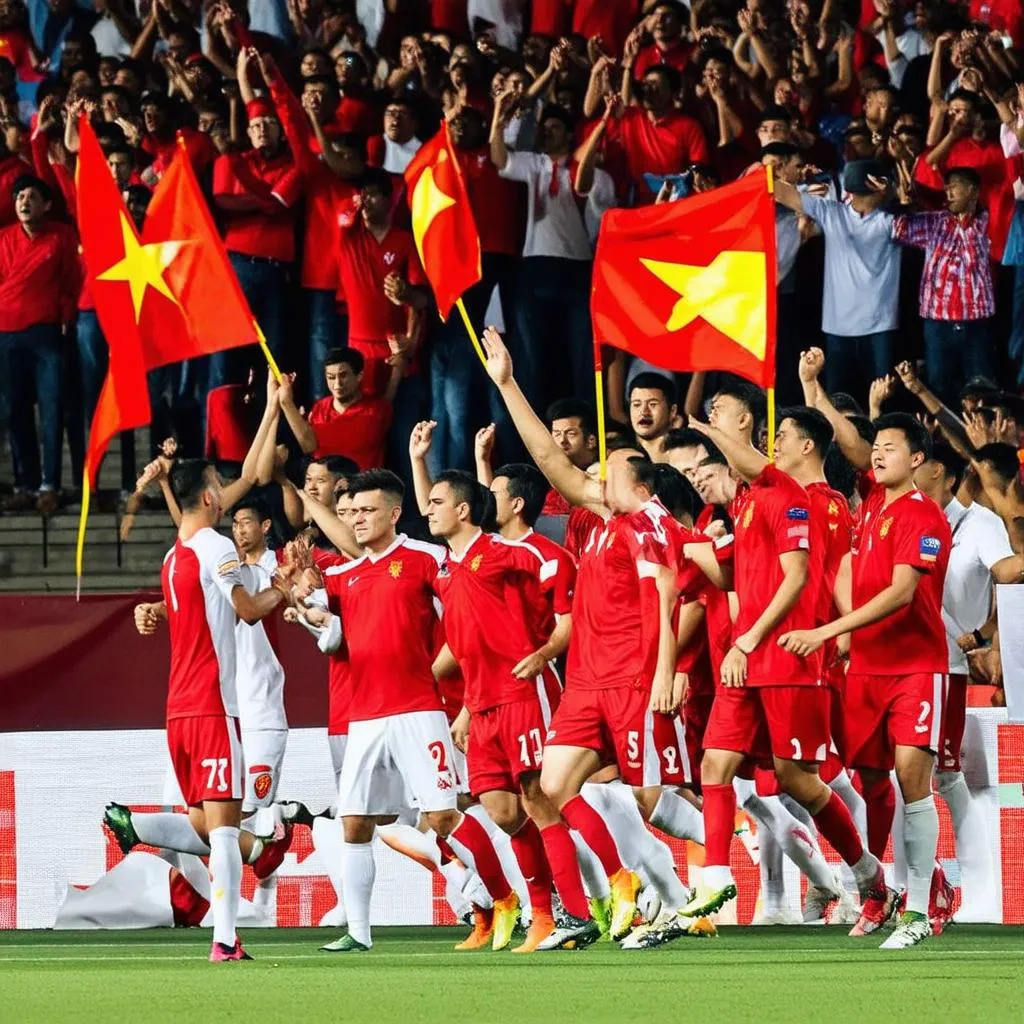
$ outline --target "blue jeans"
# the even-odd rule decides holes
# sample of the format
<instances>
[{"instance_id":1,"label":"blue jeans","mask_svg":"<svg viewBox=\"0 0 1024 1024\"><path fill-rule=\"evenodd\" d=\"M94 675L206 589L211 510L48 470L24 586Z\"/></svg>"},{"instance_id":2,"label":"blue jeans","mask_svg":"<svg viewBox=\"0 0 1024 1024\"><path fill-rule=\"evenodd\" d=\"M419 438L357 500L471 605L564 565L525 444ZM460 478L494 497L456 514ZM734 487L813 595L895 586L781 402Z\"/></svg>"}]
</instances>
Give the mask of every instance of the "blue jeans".
<instances>
[{"instance_id":1,"label":"blue jeans","mask_svg":"<svg viewBox=\"0 0 1024 1024\"><path fill-rule=\"evenodd\" d=\"M960 390L969 379L976 376L982 376L994 381L994 361L992 347L991 325L989 319L966 321L943 321L927 319L923 320L926 374L930 389L948 405L956 407Z\"/></svg>"},{"instance_id":2,"label":"blue jeans","mask_svg":"<svg viewBox=\"0 0 1024 1024\"><path fill-rule=\"evenodd\" d=\"M594 402L594 373L593 340L589 306L592 262L560 258L534 256L521 260L516 293L516 329L518 345L513 353L516 377L533 408L541 415L552 400L570 395Z\"/></svg>"},{"instance_id":3,"label":"blue jeans","mask_svg":"<svg viewBox=\"0 0 1024 1024\"><path fill-rule=\"evenodd\" d=\"M852 395L859 401L866 402L870 382L893 371L896 331L884 331L860 336L841 336L824 334L826 348L825 385L828 392L844 392Z\"/></svg>"},{"instance_id":4,"label":"blue jeans","mask_svg":"<svg viewBox=\"0 0 1024 1024\"><path fill-rule=\"evenodd\" d=\"M1012 327L1008 343L1008 352L1014 364L1018 389L1024 386L1024 265L1016 265L1014 269L1014 280L1012 306Z\"/></svg>"},{"instance_id":5,"label":"blue jeans","mask_svg":"<svg viewBox=\"0 0 1024 1024\"><path fill-rule=\"evenodd\" d=\"M38 324L17 332L0 332L0 374L8 401L15 487L28 490L59 490L61 483L62 407L61 381L62 373L62 335L59 325ZM33 408L36 403L39 407L39 416L42 434L42 464Z\"/></svg>"},{"instance_id":6,"label":"blue jeans","mask_svg":"<svg viewBox=\"0 0 1024 1024\"><path fill-rule=\"evenodd\" d=\"M328 394L324 373L324 358L327 352L333 348L344 347L347 343L347 319L338 312L335 291L319 289L304 289L308 319L308 336L309 342L307 380L300 382L309 399L309 405Z\"/></svg>"}]
</instances>

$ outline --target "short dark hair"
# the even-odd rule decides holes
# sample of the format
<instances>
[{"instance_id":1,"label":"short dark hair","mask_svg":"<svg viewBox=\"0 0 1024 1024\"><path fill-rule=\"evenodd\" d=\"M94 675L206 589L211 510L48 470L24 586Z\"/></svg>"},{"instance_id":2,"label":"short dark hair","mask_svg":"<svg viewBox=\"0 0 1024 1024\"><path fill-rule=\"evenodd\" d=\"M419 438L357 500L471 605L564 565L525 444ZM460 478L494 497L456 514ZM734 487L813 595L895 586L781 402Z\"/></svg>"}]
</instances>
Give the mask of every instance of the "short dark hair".
<instances>
[{"instance_id":1,"label":"short dark hair","mask_svg":"<svg viewBox=\"0 0 1024 1024\"><path fill-rule=\"evenodd\" d=\"M833 488L839 492L849 501L856 491L859 477L858 471L842 452L838 445L832 444L829 449L824 462L823 470L827 483Z\"/></svg>"},{"instance_id":2,"label":"short dark hair","mask_svg":"<svg viewBox=\"0 0 1024 1024\"><path fill-rule=\"evenodd\" d=\"M22 174L16 178L11 187L11 196L16 199L19 194L28 189L35 189L43 200L52 202L53 196L51 188L42 180L38 177L32 174Z\"/></svg>"},{"instance_id":3,"label":"short dark hair","mask_svg":"<svg viewBox=\"0 0 1024 1024\"><path fill-rule=\"evenodd\" d=\"M381 168L371 167L365 169L359 179L359 185L360 189L372 188L378 190L386 198L391 198L393 191L393 182L390 174Z\"/></svg>"},{"instance_id":4,"label":"short dark hair","mask_svg":"<svg viewBox=\"0 0 1024 1024\"><path fill-rule=\"evenodd\" d=\"M171 471L171 486L177 501L182 511L192 511L199 507L202 493L210 486L209 474L214 468L213 464L203 459L177 459Z\"/></svg>"},{"instance_id":5,"label":"short dark hair","mask_svg":"<svg viewBox=\"0 0 1024 1024\"><path fill-rule=\"evenodd\" d=\"M932 450L931 436L923 424L913 416L907 413L893 412L882 416L873 421L876 435L884 430L896 430L902 432L909 447L911 454L922 453L926 459L931 458Z\"/></svg>"},{"instance_id":6,"label":"short dark hair","mask_svg":"<svg viewBox=\"0 0 1024 1024\"><path fill-rule=\"evenodd\" d=\"M405 495L405 487L400 477L390 470L379 468L365 471L357 474L349 480L349 493L354 494L366 491L380 490L385 494L394 499L395 504L400 504Z\"/></svg>"},{"instance_id":7,"label":"short dark hair","mask_svg":"<svg viewBox=\"0 0 1024 1024\"><path fill-rule=\"evenodd\" d=\"M342 132L331 135L331 142L335 149L341 148L352 149L365 162L367 158L367 141L365 136L355 132Z\"/></svg>"},{"instance_id":8,"label":"short dark hair","mask_svg":"<svg viewBox=\"0 0 1024 1024\"><path fill-rule=\"evenodd\" d=\"M578 418L585 435L597 435L595 411L591 404L581 399L566 397L554 401L548 408L546 414L546 421L549 429L553 426L554 420Z\"/></svg>"},{"instance_id":9,"label":"short dark hair","mask_svg":"<svg viewBox=\"0 0 1024 1024\"><path fill-rule=\"evenodd\" d=\"M715 447L708 437L699 431L688 427L672 428L667 432L663 444L663 450L668 450L702 446L707 450Z\"/></svg>"},{"instance_id":10,"label":"short dark hair","mask_svg":"<svg viewBox=\"0 0 1024 1024\"><path fill-rule=\"evenodd\" d=\"M638 389L659 390L664 396L667 404L671 406L677 404L677 391L674 381L662 374L654 372L641 372L632 379L628 389L627 400L631 399L633 392Z\"/></svg>"},{"instance_id":11,"label":"short dark hair","mask_svg":"<svg viewBox=\"0 0 1024 1024\"><path fill-rule=\"evenodd\" d=\"M618 447L635 446L635 437L630 425L615 419L606 417L605 422L605 441L607 450L617 450ZM609 447L614 443L613 438L618 438L619 443L616 444L616 448ZM628 445L621 443L622 439L628 441Z\"/></svg>"},{"instance_id":12,"label":"short dark hair","mask_svg":"<svg viewBox=\"0 0 1024 1024\"><path fill-rule=\"evenodd\" d=\"M846 418L856 429L860 437L869 443L873 443L877 432L876 424L866 416L858 414L846 415Z\"/></svg>"},{"instance_id":13,"label":"short dark hair","mask_svg":"<svg viewBox=\"0 0 1024 1024\"><path fill-rule=\"evenodd\" d=\"M323 365L326 370L327 366L344 364L348 365L354 374L359 375L364 371L365 359L361 352L353 348L344 348L339 347L328 350L323 359Z\"/></svg>"},{"instance_id":14,"label":"short dark hair","mask_svg":"<svg viewBox=\"0 0 1024 1024\"><path fill-rule=\"evenodd\" d=\"M657 74L662 77L670 92L674 94L679 92L682 87L683 82L682 77L677 69L668 64L653 64L644 71L642 78L645 78L652 74Z\"/></svg>"},{"instance_id":15,"label":"short dark hair","mask_svg":"<svg viewBox=\"0 0 1024 1024\"><path fill-rule=\"evenodd\" d=\"M553 104L548 104L543 108L537 122L541 126L547 119L555 119L561 122L569 134L573 133L575 129L574 121L571 115L564 107Z\"/></svg>"},{"instance_id":16,"label":"short dark hair","mask_svg":"<svg viewBox=\"0 0 1024 1024\"><path fill-rule=\"evenodd\" d=\"M248 511L252 512L258 522L262 522L273 519L265 503L257 497L247 496L236 503L231 512L232 520L239 512Z\"/></svg>"},{"instance_id":17,"label":"short dark hair","mask_svg":"<svg viewBox=\"0 0 1024 1024\"><path fill-rule=\"evenodd\" d=\"M964 88L958 88L949 97L948 104L955 100L961 100L971 104L976 114L980 111L982 104L981 98L977 92Z\"/></svg>"},{"instance_id":18,"label":"short dark hair","mask_svg":"<svg viewBox=\"0 0 1024 1024\"><path fill-rule=\"evenodd\" d=\"M725 378L718 386L715 392L715 396L724 395L731 397L745 405L752 418L752 438L757 439L766 421L767 402L765 392L758 386L738 378Z\"/></svg>"},{"instance_id":19,"label":"short dark hair","mask_svg":"<svg viewBox=\"0 0 1024 1024\"><path fill-rule=\"evenodd\" d=\"M781 410L779 414L779 422L789 419L796 425L801 437L811 440L820 457L825 458L834 438L834 430L828 420L819 410L804 406L790 406Z\"/></svg>"},{"instance_id":20,"label":"short dark hair","mask_svg":"<svg viewBox=\"0 0 1024 1024\"><path fill-rule=\"evenodd\" d=\"M794 119L794 115L787 107L779 105L772 105L765 108L760 114L757 119L758 126L767 122L778 121L782 121L788 124Z\"/></svg>"},{"instance_id":21,"label":"short dark hair","mask_svg":"<svg viewBox=\"0 0 1024 1024\"><path fill-rule=\"evenodd\" d=\"M956 491L959 487L967 470L968 462L950 445L943 440L933 442L931 460L940 463L943 467L946 475L953 478L952 490Z\"/></svg>"},{"instance_id":22,"label":"short dark hair","mask_svg":"<svg viewBox=\"0 0 1024 1024\"><path fill-rule=\"evenodd\" d=\"M443 471L435 480L434 484L446 484L451 490L457 504L467 503L470 511L469 520L473 526L483 526L493 499L488 489L478 482L474 476L464 470L451 469Z\"/></svg>"},{"instance_id":23,"label":"short dark hair","mask_svg":"<svg viewBox=\"0 0 1024 1024\"><path fill-rule=\"evenodd\" d=\"M792 143L782 142L772 142L760 148L760 156L762 159L767 156L776 156L785 159L789 159L795 157L799 157L801 153L798 147Z\"/></svg>"},{"instance_id":24,"label":"short dark hair","mask_svg":"<svg viewBox=\"0 0 1024 1024\"><path fill-rule=\"evenodd\" d=\"M948 184L951 181L958 180L980 192L981 184L981 177L975 169L970 167L957 166L947 169L943 177L944 183Z\"/></svg>"},{"instance_id":25,"label":"short dark hair","mask_svg":"<svg viewBox=\"0 0 1024 1024\"><path fill-rule=\"evenodd\" d=\"M863 408L853 396L845 392L835 392L829 396L830 400L835 408L840 412L844 414L853 413L859 415L863 415Z\"/></svg>"},{"instance_id":26,"label":"short dark hair","mask_svg":"<svg viewBox=\"0 0 1024 1024\"><path fill-rule=\"evenodd\" d=\"M974 457L976 462L989 464L1007 485L1018 477L1020 470L1020 462L1017 450L1013 445L1002 443L989 443L977 450Z\"/></svg>"},{"instance_id":27,"label":"short dark hair","mask_svg":"<svg viewBox=\"0 0 1024 1024\"><path fill-rule=\"evenodd\" d=\"M639 446L631 429L624 427L624 432L611 437L606 437L606 455L617 451L626 450L636 451L636 458L649 462L649 457L645 450Z\"/></svg>"},{"instance_id":28,"label":"short dark hair","mask_svg":"<svg viewBox=\"0 0 1024 1024\"><path fill-rule=\"evenodd\" d=\"M654 494L675 518L685 514L695 519L702 505L697 493L683 474L667 463L654 463L653 468Z\"/></svg>"},{"instance_id":29,"label":"short dark hair","mask_svg":"<svg viewBox=\"0 0 1024 1024\"><path fill-rule=\"evenodd\" d=\"M323 466L330 475L336 479L343 478L349 481L349 489L351 490L351 483L360 473L357 463L352 459L342 455L326 455L316 458L308 459L307 466L315 464Z\"/></svg>"},{"instance_id":30,"label":"short dark hair","mask_svg":"<svg viewBox=\"0 0 1024 1024\"><path fill-rule=\"evenodd\" d=\"M548 489L546 480L535 466L524 463L510 463L502 466L495 471L494 477L505 477L508 481L508 494L511 499L522 499L524 507L520 515L524 522L532 528L543 509Z\"/></svg>"},{"instance_id":31,"label":"short dark hair","mask_svg":"<svg viewBox=\"0 0 1024 1024\"><path fill-rule=\"evenodd\" d=\"M326 85L332 89L334 93L338 93L339 87L336 79L330 75L324 74L314 74L306 77L302 79L302 85L304 89L306 85L313 84Z\"/></svg>"}]
</instances>

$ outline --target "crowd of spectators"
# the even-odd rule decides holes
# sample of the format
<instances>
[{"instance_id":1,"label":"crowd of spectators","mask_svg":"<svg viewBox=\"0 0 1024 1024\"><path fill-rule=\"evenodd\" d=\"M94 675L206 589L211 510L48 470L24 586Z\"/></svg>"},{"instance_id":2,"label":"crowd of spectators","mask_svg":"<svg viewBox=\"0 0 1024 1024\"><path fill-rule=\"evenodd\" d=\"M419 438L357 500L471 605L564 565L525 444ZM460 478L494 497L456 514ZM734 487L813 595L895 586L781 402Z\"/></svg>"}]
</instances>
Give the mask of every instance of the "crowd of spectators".
<instances>
[{"instance_id":1,"label":"crowd of spectators","mask_svg":"<svg viewBox=\"0 0 1024 1024\"><path fill-rule=\"evenodd\" d=\"M434 419L433 470L473 467L476 431L485 428L503 463L521 456L518 440L456 317L440 322L413 242L403 172L421 144L448 122L481 238L483 279L464 298L471 320L504 328L526 396L539 411L563 399L594 400L589 275L602 216L608 208L669 202L719 187L762 164L772 165L777 185L779 402L800 401L799 352L820 345L826 354L825 387L863 405L917 407L893 372L909 360L938 402L957 408L965 384L988 398L967 424L979 441L1018 444L1019 390L1024 383L1024 11L1019 0L691 0L330 0L0 0L0 432L9 435L15 473L4 505L51 514L76 498L88 425L105 375L106 347L74 239L77 121L87 113L136 224L174 153L179 132L221 229L233 268L280 366L288 372L279 400L295 453L348 456L362 470L385 463L409 478L408 438L418 420ZM175 435L184 450L241 463L265 397L252 382L263 356L252 346L157 371L149 377L154 439ZM700 412L705 383L607 352L609 419L650 434L660 393L676 419ZM123 438L122 491L134 491L136 470L132 440ZM65 435L75 480L60 479Z\"/></svg>"}]
</instances>

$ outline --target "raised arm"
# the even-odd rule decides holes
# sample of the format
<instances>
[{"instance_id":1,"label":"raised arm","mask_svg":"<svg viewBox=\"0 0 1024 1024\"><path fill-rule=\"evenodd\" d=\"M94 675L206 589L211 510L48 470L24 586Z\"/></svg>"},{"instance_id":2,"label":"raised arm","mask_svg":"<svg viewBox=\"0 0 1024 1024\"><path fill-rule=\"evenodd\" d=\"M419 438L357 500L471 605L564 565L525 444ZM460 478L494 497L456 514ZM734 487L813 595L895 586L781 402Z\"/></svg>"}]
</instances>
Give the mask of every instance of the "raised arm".
<instances>
[{"instance_id":1,"label":"raised arm","mask_svg":"<svg viewBox=\"0 0 1024 1024\"><path fill-rule=\"evenodd\" d=\"M278 420L278 385L271 372L268 368L267 400L262 419L242 465L241 477L225 486L222 492L224 507L229 508L242 499L260 480L261 467L268 480L272 474L273 454L273 441L270 437L272 427L275 431ZM270 452L263 452L269 446Z\"/></svg>"},{"instance_id":2,"label":"raised arm","mask_svg":"<svg viewBox=\"0 0 1024 1024\"><path fill-rule=\"evenodd\" d=\"M912 364L908 361L903 361L896 367L896 371L906 389L920 401L929 414L935 416L941 431L952 447L964 458L971 459L976 449L970 439L964 423L933 393L926 386L917 375Z\"/></svg>"},{"instance_id":3,"label":"raised arm","mask_svg":"<svg viewBox=\"0 0 1024 1024\"><path fill-rule=\"evenodd\" d=\"M605 96L605 109L598 124L578 154L578 166L573 186L576 193L582 196L588 194L593 186L595 169L599 150L610 120L615 115L620 105L620 98L614 94L610 93Z\"/></svg>"},{"instance_id":4,"label":"raised arm","mask_svg":"<svg viewBox=\"0 0 1024 1024\"><path fill-rule=\"evenodd\" d=\"M493 480L492 454L496 430L495 424L492 423L480 429L477 433L474 440L474 457L477 480L484 486L489 488Z\"/></svg>"},{"instance_id":5,"label":"raised arm","mask_svg":"<svg viewBox=\"0 0 1024 1024\"><path fill-rule=\"evenodd\" d=\"M801 353L800 376L806 396L814 397L807 404L819 410L829 421L833 428L836 442L843 454L854 467L862 471L870 470L872 445L861 437L854 424L835 408L825 391L818 382L819 375L824 366L824 354L820 348L813 348Z\"/></svg>"},{"instance_id":6,"label":"raised arm","mask_svg":"<svg viewBox=\"0 0 1024 1024\"><path fill-rule=\"evenodd\" d=\"M426 458L431 448L433 431L437 426L436 421L421 421L413 427L409 443L409 452L417 507L421 515L426 516L429 508L429 495L433 485L426 462Z\"/></svg>"},{"instance_id":7,"label":"raised arm","mask_svg":"<svg viewBox=\"0 0 1024 1024\"><path fill-rule=\"evenodd\" d=\"M279 398L280 408L302 450L306 454L311 454L316 450L317 444L316 435L314 430L295 403L293 387L294 383L294 374L284 374L279 387Z\"/></svg>"},{"instance_id":8,"label":"raised arm","mask_svg":"<svg viewBox=\"0 0 1024 1024\"><path fill-rule=\"evenodd\" d=\"M720 430L695 418L691 418L687 423L691 428L705 435L726 457L734 471L747 482L753 481L768 464L769 459L750 445L739 442Z\"/></svg>"}]
</instances>

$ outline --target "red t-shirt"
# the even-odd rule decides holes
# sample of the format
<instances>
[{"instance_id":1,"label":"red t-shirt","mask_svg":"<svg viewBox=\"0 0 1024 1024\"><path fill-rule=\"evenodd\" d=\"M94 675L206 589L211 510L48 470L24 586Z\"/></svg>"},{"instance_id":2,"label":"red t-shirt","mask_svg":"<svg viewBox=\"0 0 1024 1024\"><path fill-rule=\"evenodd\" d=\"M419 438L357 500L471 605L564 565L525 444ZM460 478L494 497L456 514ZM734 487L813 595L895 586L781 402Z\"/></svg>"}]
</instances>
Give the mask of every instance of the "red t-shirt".
<instances>
[{"instance_id":1,"label":"red t-shirt","mask_svg":"<svg viewBox=\"0 0 1024 1024\"><path fill-rule=\"evenodd\" d=\"M655 577L658 567L675 568L678 562L681 538L679 526L658 500L652 500L635 513L614 516L590 533L580 559L573 609L573 628L567 663L567 687L601 689L628 686L644 690L651 688L657 660L659 617Z\"/></svg>"},{"instance_id":2,"label":"red t-shirt","mask_svg":"<svg viewBox=\"0 0 1024 1024\"><path fill-rule=\"evenodd\" d=\"M522 659L545 644L549 634L542 629L548 617L548 589L557 567L548 565L538 549L526 543L510 543L497 536L481 533L459 557L450 551L433 584L443 607L444 635L465 680L463 701L473 714L501 705L529 699L537 695L537 680L518 680L510 671Z\"/></svg>"},{"instance_id":3,"label":"red t-shirt","mask_svg":"<svg viewBox=\"0 0 1024 1024\"><path fill-rule=\"evenodd\" d=\"M541 514L547 516L569 516L572 511L572 506L556 489L552 488L547 492Z\"/></svg>"},{"instance_id":4,"label":"red t-shirt","mask_svg":"<svg viewBox=\"0 0 1024 1024\"><path fill-rule=\"evenodd\" d=\"M384 466L386 438L392 417L391 404L382 399L362 397L340 412L333 406L333 396L327 396L315 402L307 418L316 435L317 445L314 457L319 458L328 455L342 455L352 459L361 471Z\"/></svg>"},{"instance_id":5,"label":"red t-shirt","mask_svg":"<svg viewBox=\"0 0 1024 1024\"><path fill-rule=\"evenodd\" d=\"M568 550L549 538L532 529L515 543L526 544L538 550L547 564L555 572L550 580L548 593L550 597L547 620L543 631L548 637L555 627L555 616L571 614L573 597L575 590L577 574L576 560Z\"/></svg>"},{"instance_id":6,"label":"red t-shirt","mask_svg":"<svg viewBox=\"0 0 1024 1024\"><path fill-rule=\"evenodd\" d=\"M274 157L265 158L256 150L220 156L214 166L214 194L216 198L245 197L261 201L261 207L247 210L232 210L221 206L221 218L225 226L224 243L227 250L246 255L288 263L295 259L295 237L296 205L302 194L302 178L290 153L285 149Z\"/></svg>"},{"instance_id":7,"label":"red t-shirt","mask_svg":"<svg viewBox=\"0 0 1024 1024\"><path fill-rule=\"evenodd\" d=\"M842 560L851 549L853 522L848 503L844 496L824 482L814 482L807 487L812 507L812 550L820 545L824 548L823 581L819 590L818 623L823 625L839 616L834 599L835 584ZM824 668L826 683L841 690L846 676L843 668L835 664L835 642L831 641L824 647Z\"/></svg>"},{"instance_id":8,"label":"red t-shirt","mask_svg":"<svg viewBox=\"0 0 1024 1024\"><path fill-rule=\"evenodd\" d=\"M728 592L706 580L701 589L699 600L705 607L705 627L708 644L708 652L712 670L712 679L717 684L721 676L721 664L731 645L733 624L730 611ZM721 564L731 564L734 560L734 537L728 534L715 542L716 556ZM717 517L719 509L708 504L701 512L695 524L695 531L702 532Z\"/></svg>"},{"instance_id":9,"label":"red t-shirt","mask_svg":"<svg viewBox=\"0 0 1024 1024\"><path fill-rule=\"evenodd\" d=\"M969 17L973 21L984 23L991 29L1010 36L1016 49L1024 48L1024 11L1019 0L971 0L968 10Z\"/></svg>"},{"instance_id":10,"label":"red t-shirt","mask_svg":"<svg viewBox=\"0 0 1024 1024\"><path fill-rule=\"evenodd\" d=\"M886 505L885 487L876 483L862 504L854 543L852 567L852 604L857 609L891 584L896 565L911 565L921 573L911 603L889 617L852 633L850 671L866 674L902 676L921 673L946 673L948 664L945 628L941 613L944 581L952 543L950 528L944 513L933 501L915 489Z\"/></svg>"},{"instance_id":11,"label":"red t-shirt","mask_svg":"<svg viewBox=\"0 0 1024 1024\"><path fill-rule=\"evenodd\" d=\"M327 570L324 575L327 594L341 620L342 632L348 649L352 691L349 721L361 721L418 711L442 710L442 705L432 673L436 613L433 602L433 583L447 553L444 548L399 536L384 553L367 555Z\"/></svg>"},{"instance_id":12,"label":"red t-shirt","mask_svg":"<svg viewBox=\"0 0 1024 1024\"><path fill-rule=\"evenodd\" d=\"M585 507L572 507L569 513L566 525L565 540L565 547L578 562L588 538L591 533L595 528L599 530L603 529L604 523L600 516Z\"/></svg>"},{"instance_id":13,"label":"red t-shirt","mask_svg":"<svg viewBox=\"0 0 1024 1024\"><path fill-rule=\"evenodd\" d=\"M502 178L490 158L488 147L473 150L456 150L479 235L481 251L517 256L522 252L526 218L526 187L521 183Z\"/></svg>"},{"instance_id":14,"label":"red t-shirt","mask_svg":"<svg viewBox=\"0 0 1024 1024\"><path fill-rule=\"evenodd\" d=\"M749 630L768 606L784 579L779 554L805 550L810 556L808 580L795 604L776 627L747 658L748 686L821 685L821 657L818 653L806 659L795 656L778 646L777 639L789 630L812 629L818 624L817 612L825 551L812 549L812 503L806 491L788 475L768 465L752 483L735 522L735 568L734 585L740 607L732 636L739 637Z\"/></svg>"},{"instance_id":15,"label":"red t-shirt","mask_svg":"<svg viewBox=\"0 0 1024 1024\"><path fill-rule=\"evenodd\" d=\"M681 39L662 51L654 42L641 49L637 56L633 71L633 79L640 80L653 67L664 65L670 66L681 73L686 69L690 62L692 54L692 47L685 39Z\"/></svg>"},{"instance_id":16,"label":"red t-shirt","mask_svg":"<svg viewBox=\"0 0 1024 1024\"><path fill-rule=\"evenodd\" d=\"M627 37L639 13L640 7L638 0L574 0L573 7L572 31L587 38L600 37L605 51L614 56L620 55ZM534 0L534 9L537 5L537 0Z\"/></svg>"},{"instance_id":17,"label":"red t-shirt","mask_svg":"<svg viewBox=\"0 0 1024 1024\"><path fill-rule=\"evenodd\" d=\"M71 322L74 318L81 286L81 270L76 233L70 225L47 219L31 239L19 222L0 228L0 331L11 332L42 324L59 325Z\"/></svg>"},{"instance_id":18,"label":"red t-shirt","mask_svg":"<svg viewBox=\"0 0 1024 1024\"><path fill-rule=\"evenodd\" d=\"M205 453L207 458L215 461L244 462L257 428L254 418L257 409L254 403L244 401L248 389L247 385L224 385L210 390L207 399L207 423Z\"/></svg>"},{"instance_id":19,"label":"red t-shirt","mask_svg":"<svg viewBox=\"0 0 1024 1024\"><path fill-rule=\"evenodd\" d=\"M344 95L341 99L332 120L325 127L325 134L330 135L341 133L354 133L367 137L379 135L382 129L382 112L376 104L358 96Z\"/></svg>"}]
</instances>

